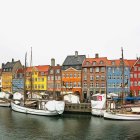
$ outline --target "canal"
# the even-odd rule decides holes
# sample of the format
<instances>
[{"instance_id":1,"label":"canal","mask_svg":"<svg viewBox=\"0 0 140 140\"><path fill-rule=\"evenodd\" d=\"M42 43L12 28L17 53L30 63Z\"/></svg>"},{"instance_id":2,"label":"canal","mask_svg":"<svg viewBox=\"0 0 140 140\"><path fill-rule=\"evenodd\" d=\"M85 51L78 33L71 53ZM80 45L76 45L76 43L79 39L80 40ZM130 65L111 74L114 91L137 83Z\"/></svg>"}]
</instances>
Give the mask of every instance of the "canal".
<instances>
[{"instance_id":1,"label":"canal","mask_svg":"<svg viewBox=\"0 0 140 140\"><path fill-rule=\"evenodd\" d=\"M10 108L5 108L1 107L0 110L0 140L139 140L140 138L140 121L114 121L104 120L103 118L99 118L88 115L78 115L72 114L74 115L67 114L57 117L49 117L30 115L23 114L12 111L11 110Z\"/></svg>"}]
</instances>

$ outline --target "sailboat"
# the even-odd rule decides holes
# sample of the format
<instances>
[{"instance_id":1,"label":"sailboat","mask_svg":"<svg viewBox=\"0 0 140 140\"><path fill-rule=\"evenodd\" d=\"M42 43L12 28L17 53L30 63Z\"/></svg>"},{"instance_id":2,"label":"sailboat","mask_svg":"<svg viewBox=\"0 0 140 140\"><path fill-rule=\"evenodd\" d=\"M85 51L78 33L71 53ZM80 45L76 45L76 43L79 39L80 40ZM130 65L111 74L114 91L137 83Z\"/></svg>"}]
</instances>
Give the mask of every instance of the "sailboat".
<instances>
[{"instance_id":1,"label":"sailboat","mask_svg":"<svg viewBox=\"0 0 140 140\"><path fill-rule=\"evenodd\" d=\"M24 76L24 96L23 100L20 101L22 102L16 101L11 102L11 106L12 110L22 113L29 114L37 115L50 116L55 116L63 113L64 111L65 104L64 101L48 100L50 101L46 100L38 100L38 104L37 102L38 107L33 107L35 108L28 107L26 101L27 101L26 98L26 92L25 88L26 89L25 85L26 79L26 61L27 53L25 56L25 61ZM30 101L33 103L36 101Z\"/></svg>"},{"instance_id":2,"label":"sailboat","mask_svg":"<svg viewBox=\"0 0 140 140\"><path fill-rule=\"evenodd\" d=\"M107 109L104 113L104 119L119 120L129 120L131 121L136 120L140 120L140 107L131 106L128 108L127 109L125 104L124 106L125 97L124 96L124 86L125 88L124 79L124 65L123 52L123 48L122 50L122 76L123 74L122 79L122 91L121 104L122 104L120 109L116 109L115 105L116 107L115 103L114 106L114 107L112 110L109 106ZM108 105L112 103L112 102L114 103L114 101L108 101Z\"/></svg>"}]
</instances>

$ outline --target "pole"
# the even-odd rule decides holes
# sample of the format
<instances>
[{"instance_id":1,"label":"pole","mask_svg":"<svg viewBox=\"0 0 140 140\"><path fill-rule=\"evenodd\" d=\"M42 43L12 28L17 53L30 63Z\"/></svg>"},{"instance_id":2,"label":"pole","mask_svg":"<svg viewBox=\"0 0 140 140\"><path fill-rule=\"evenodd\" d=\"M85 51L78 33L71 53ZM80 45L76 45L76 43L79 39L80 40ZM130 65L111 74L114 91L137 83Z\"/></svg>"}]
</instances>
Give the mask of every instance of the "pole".
<instances>
[{"instance_id":1,"label":"pole","mask_svg":"<svg viewBox=\"0 0 140 140\"><path fill-rule=\"evenodd\" d=\"M24 73L24 102L25 104L26 96L26 63L27 55L27 51L25 55L25 60Z\"/></svg>"},{"instance_id":2,"label":"pole","mask_svg":"<svg viewBox=\"0 0 140 140\"><path fill-rule=\"evenodd\" d=\"M31 78L30 76L31 80L31 91L30 89L31 95L31 100L32 98L32 68L33 70L32 63L32 46L31 48L31 58L30 62L31 72Z\"/></svg>"}]
</instances>

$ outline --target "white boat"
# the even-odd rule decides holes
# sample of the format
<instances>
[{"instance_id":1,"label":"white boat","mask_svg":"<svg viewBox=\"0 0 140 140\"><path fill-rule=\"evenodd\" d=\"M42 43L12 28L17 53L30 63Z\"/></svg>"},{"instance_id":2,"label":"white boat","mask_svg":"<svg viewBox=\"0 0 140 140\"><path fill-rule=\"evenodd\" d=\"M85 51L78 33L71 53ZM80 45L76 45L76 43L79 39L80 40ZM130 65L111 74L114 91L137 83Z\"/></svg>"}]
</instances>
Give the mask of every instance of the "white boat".
<instances>
[{"instance_id":1,"label":"white boat","mask_svg":"<svg viewBox=\"0 0 140 140\"><path fill-rule=\"evenodd\" d=\"M0 107L10 107L11 103L10 105L10 102L5 101L1 100L0 101Z\"/></svg>"},{"instance_id":2,"label":"white boat","mask_svg":"<svg viewBox=\"0 0 140 140\"><path fill-rule=\"evenodd\" d=\"M11 106L12 110L22 113L29 114L37 115L50 116L55 116L63 113L64 112L64 108L65 104L64 101L53 101L53 103L55 103L53 107L51 102L50 104L51 101L48 101L48 105L42 109L34 109L18 105L13 102L11 102Z\"/></svg>"},{"instance_id":3,"label":"white boat","mask_svg":"<svg viewBox=\"0 0 140 140\"><path fill-rule=\"evenodd\" d=\"M92 98L91 103L92 113L91 111L92 115L99 116L103 116L105 111L106 94L105 96L105 94L101 94L99 93L92 96L93 100Z\"/></svg>"},{"instance_id":4,"label":"white boat","mask_svg":"<svg viewBox=\"0 0 140 140\"><path fill-rule=\"evenodd\" d=\"M140 114L136 114L130 113L131 114L123 113L125 114L121 113L109 112L104 112L104 117L105 119L118 120L130 120L131 121L136 120L140 120Z\"/></svg>"}]
</instances>

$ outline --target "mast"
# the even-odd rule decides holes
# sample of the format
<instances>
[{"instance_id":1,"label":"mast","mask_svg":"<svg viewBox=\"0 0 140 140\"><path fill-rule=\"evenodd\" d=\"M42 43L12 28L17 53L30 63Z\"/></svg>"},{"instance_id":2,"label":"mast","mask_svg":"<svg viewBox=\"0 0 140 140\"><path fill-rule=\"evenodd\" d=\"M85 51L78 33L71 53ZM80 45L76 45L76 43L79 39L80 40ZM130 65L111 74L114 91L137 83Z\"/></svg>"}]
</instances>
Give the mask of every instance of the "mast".
<instances>
[{"instance_id":1,"label":"mast","mask_svg":"<svg viewBox=\"0 0 140 140\"><path fill-rule=\"evenodd\" d=\"M27 57L27 53L26 51L25 57L25 61L24 74L24 102L25 104L26 96L26 65Z\"/></svg>"},{"instance_id":2,"label":"mast","mask_svg":"<svg viewBox=\"0 0 140 140\"><path fill-rule=\"evenodd\" d=\"M123 52L123 48L121 48L122 54L122 103L123 105L125 100L124 99L124 59Z\"/></svg>"},{"instance_id":3,"label":"mast","mask_svg":"<svg viewBox=\"0 0 140 140\"><path fill-rule=\"evenodd\" d=\"M31 72L31 78L30 76L31 80L31 91L30 89L31 95L31 100L32 98L32 68L33 70L32 63L32 46L31 48L31 58L30 62Z\"/></svg>"}]
</instances>

